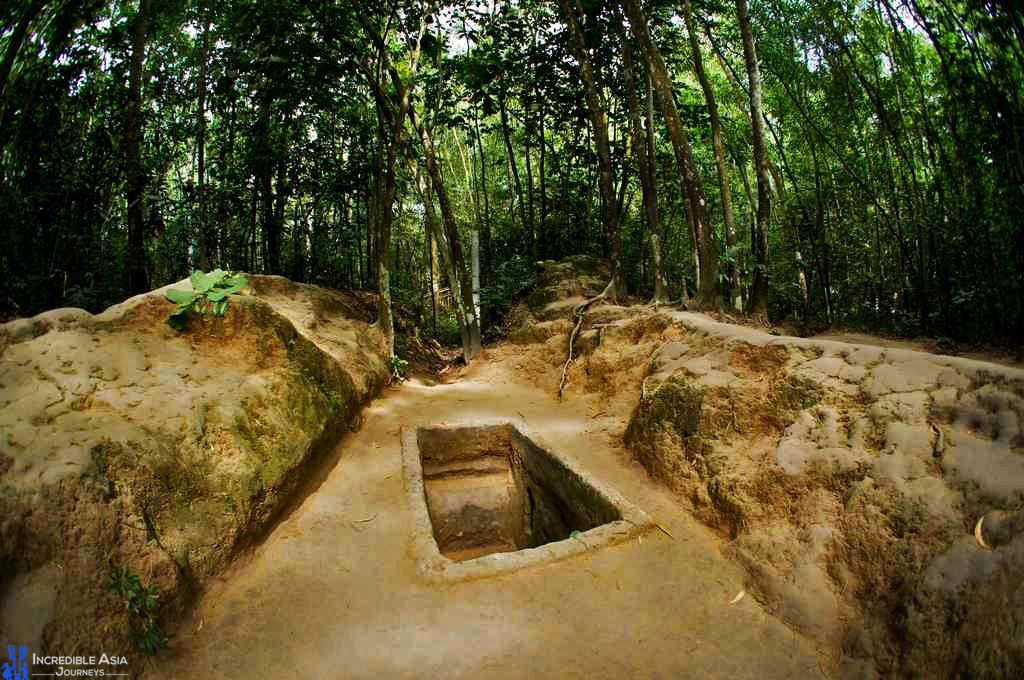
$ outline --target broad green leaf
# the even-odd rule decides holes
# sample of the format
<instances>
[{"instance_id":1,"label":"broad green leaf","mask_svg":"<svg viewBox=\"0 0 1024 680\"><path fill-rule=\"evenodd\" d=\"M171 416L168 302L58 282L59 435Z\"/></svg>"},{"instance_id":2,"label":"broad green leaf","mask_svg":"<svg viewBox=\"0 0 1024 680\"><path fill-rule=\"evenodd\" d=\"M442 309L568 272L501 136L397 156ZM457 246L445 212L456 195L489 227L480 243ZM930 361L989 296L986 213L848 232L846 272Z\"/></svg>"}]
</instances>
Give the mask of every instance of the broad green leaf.
<instances>
[{"instance_id":1,"label":"broad green leaf","mask_svg":"<svg viewBox=\"0 0 1024 680\"><path fill-rule=\"evenodd\" d=\"M213 285L211 278L206 274L198 270L193 272L190 277L190 281L194 289L198 293L206 293Z\"/></svg>"},{"instance_id":2,"label":"broad green leaf","mask_svg":"<svg viewBox=\"0 0 1024 680\"><path fill-rule=\"evenodd\" d=\"M223 288L218 290L222 290L225 296L239 292L242 288L246 287L243 285L236 285Z\"/></svg>"},{"instance_id":3,"label":"broad green leaf","mask_svg":"<svg viewBox=\"0 0 1024 680\"><path fill-rule=\"evenodd\" d=\"M170 289L165 292L165 297L171 301L183 305L190 305L195 296L195 293L181 290L179 289Z\"/></svg>"},{"instance_id":4,"label":"broad green leaf","mask_svg":"<svg viewBox=\"0 0 1024 680\"><path fill-rule=\"evenodd\" d=\"M230 292L224 289L220 288L216 288L209 291L207 297L209 301L215 303L219 302L225 298Z\"/></svg>"}]
</instances>

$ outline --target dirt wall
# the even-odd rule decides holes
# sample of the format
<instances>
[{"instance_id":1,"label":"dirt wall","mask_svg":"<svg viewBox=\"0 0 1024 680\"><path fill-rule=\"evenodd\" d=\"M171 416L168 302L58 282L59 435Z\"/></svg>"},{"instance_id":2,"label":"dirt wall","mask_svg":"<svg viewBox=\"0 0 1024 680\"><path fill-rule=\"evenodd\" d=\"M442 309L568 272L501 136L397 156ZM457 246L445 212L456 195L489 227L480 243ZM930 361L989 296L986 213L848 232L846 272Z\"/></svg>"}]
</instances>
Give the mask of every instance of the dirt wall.
<instances>
[{"instance_id":1,"label":"dirt wall","mask_svg":"<svg viewBox=\"0 0 1024 680\"><path fill-rule=\"evenodd\" d=\"M38 655L119 653L135 665L143 661L147 618L129 610L129 596L113 587L113 578L126 568L159 593L152 616L156 625L180 612L207 579L221 572L242 549L258 541L343 430L358 424L361 407L388 379L381 343L363 299L348 294L295 284L279 277L252 277L246 295L234 296L224 318L196 316L182 333L164 323L173 306L159 290L130 300L94 317L81 310L57 310L0 326L0 613L0 640L29 644ZM187 280L173 286L189 290Z\"/></svg>"}]
</instances>

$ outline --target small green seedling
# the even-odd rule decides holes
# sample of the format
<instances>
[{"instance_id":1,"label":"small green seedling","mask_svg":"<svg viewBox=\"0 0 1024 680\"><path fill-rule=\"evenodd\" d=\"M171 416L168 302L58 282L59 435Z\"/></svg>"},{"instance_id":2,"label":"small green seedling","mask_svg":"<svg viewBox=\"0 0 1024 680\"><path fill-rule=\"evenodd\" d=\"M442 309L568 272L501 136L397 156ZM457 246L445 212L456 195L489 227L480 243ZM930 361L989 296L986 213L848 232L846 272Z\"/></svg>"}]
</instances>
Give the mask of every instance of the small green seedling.
<instances>
[{"instance_id":1,"label":"small green seedling","mask_svg":"<svg viewBox=\"0 0 1024 680\"><path fill-rule=\"evenodd\" d=\"M155 619L159 589L154 586L144 586L139 576L128 565L112 565L109 584L110 590L121 598L128 612L131 627L130 636L137 647L151 655L155 655L159 649L167 646L168 638L162 634L156 624Z\"/></svg>"},{"instance_id":2,"label":"small green seedling","mask_svg":"<svg viewBox=\"0 0 1024 680\"><path fill-rule=\"evenodd\" d=\"M408 361L402 359L396 355L394 355L389 359L389 364L393 380L400 382L404 381L408 375Z\"/></svg>"},{"instance_id":3,"label":"small green seedling","mask_svg":"<svg viewBox=\"0 0 1024 680\"><path fill-rule=\"evenodd\" d=\"M211 313L217 316L223 316L227 311L229 304L228 296L241 290L249 284L247 278L242 275L235 275L218 269L208 273L194 271L189 279L194 291L170 289L165 293L166 298L178 305L168 318L166 323L179 332L184 329L188 322L190 314L194 311L203 314Z\"/></svg>"}]
</instances>

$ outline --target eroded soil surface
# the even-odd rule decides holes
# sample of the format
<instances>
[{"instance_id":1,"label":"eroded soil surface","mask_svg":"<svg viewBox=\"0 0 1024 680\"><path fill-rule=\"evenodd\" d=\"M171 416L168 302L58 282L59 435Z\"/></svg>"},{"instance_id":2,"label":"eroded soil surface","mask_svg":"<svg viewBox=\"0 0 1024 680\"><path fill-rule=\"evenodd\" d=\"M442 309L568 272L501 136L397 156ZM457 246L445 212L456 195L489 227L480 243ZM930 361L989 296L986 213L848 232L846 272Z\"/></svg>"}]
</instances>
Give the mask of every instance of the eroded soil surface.
<instances>
[{"instance_id":1,"label":"eroded soil surface","mask_svg":"<svg viewBox=\"0 0 1024 680\"><path fill-rule=\"evenodd\" d=\"M118 351L66 355L57 345L89 340L106 327L62 310L27 325L6 328L5 381L16 405L0 466L18 514L0 524L0 562L21 560L0 601L0 623L29 608L18 624L51 646L106 636L114 600L84 608L76 583L106 593L106 553L136 565L147 579L173 589L175 555L148 536L147 508L154 508L164 543L177 539L204 589L195 608L165 607L162 620L175 633L170 647L145 665L149 677L247 678L267 673L289 677L709 677L738 678L1017 677L1024 662L1024 371L865 336L789 338L664 307L594 303L580 320L579 304L599 293L608 274L600 260L577 257L541 264L537 289L504 320L509 336L467 367L390 387L360 415L358 404L383 382L383 362L362 302L276 279L265 281L231 327L203 326L189 339L153 330L154 303L145 323L117 314ZM402 433L421 427L487 426L509 421L569 465L647 514L606 546L569 536L551 562L507 557L519 570L486 571L486 556L442 578L424 567L424 515L403 472ZM102 437L134 426L140 412L171 429L161 432L176 464L161 464L169 453ZM54 444L53 455L24 444L55 423L77 423L87 416L77 448ZM182 500L179 490L196 462L234 473ZM202 377L241 384L249 392L212 392ZM204 554L201 532L213 519L222 540ZM163 366L146 358L164 344L181 356ZM239 515L223 496L232 490L255 510ZM430 370L446 362L437 347L422 346ZM357 431L335 440L342 425L361 421ZM309 433L319 441L337 442L321 457ZM261 483L241 486L252 467ZM30 511L41 505L61 509L56 515Z\"/></svg>"},{"instance_id":2,"label":"eroded soil surface","mask_svg":"<svg viewBox=\"0 0 1024 680\"><path fill-rule=\"evenodd\" d=\"M37 656L69 656L75 651L143 658L136 642L147 629L146 617L173 617L183 610L207 577L220 573L242 547L259 540L324 449L334 445L343 430L359 422L360 408L389 378L379 333L371 327L373 302L360 295L295 284L279 277L252 277L244 295L234 296L225 317L194 317L183 331L172 330L165 322L174 306L164 298L164 289L140 295L95 316L78 309L61 309L0 325L0 641L27 645ZM131 573L160 596L150 611L131 610L130 594L113 589L114 575ZM55 672L53 668L32 667L31 673ZM189 291L187 279L172 286Z\"/></svg>"},{"instance_id":3,"label":"eroded soil surface","mask_svg":"<svg viewBox=\"0 0 1024 680\"><path fill-rule=\"evenodd\" d=\"M633 401L592 393L558 403L553 391L533 384L537 374L524 370L528 349L505 344L473 364L457 382L430 387L414 382L390 389L366 410L362 428L339 443L337 465L294 514L284 521L254 555L208 593L190 619L182 621L170 653L161 655L147 677L178 678L205 668L210 678L250 678L272 668L279 677L421 678L426 677L589 677L797 678L820 677L820 660L813 644L772 617L750 596L729 603L745 587L742 568L722 556L722 539L693 519L670 493L629 460L620 443ZM409 546L413 517L403 490L399 429L424 425L478 425L500 420L524 423L559 455L573 460L647 512L672 535L655 529L627 543L504 576L439 586L419 580Z\"/></svg>"}]
</instances>

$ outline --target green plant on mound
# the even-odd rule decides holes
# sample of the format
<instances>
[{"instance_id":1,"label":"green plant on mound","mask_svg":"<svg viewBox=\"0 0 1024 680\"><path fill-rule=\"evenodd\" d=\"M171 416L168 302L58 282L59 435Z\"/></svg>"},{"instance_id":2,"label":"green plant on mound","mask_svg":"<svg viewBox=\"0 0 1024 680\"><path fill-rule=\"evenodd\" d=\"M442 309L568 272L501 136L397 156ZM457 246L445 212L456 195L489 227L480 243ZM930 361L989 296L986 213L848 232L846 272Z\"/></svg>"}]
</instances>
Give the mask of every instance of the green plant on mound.
<instances>
[{"instance_id":1,"label":"green plant on mound","mask_svg":"<svg viewBox=\"0 0 1024 680\"><path fill-rule=\"evenodd\" d=\"M227 311L229 304L228 296L239 291L248 285L248 279L242 275L235 275L219 269L207 273L196 270L192 273L190 279L193 291L185 291L172 288L166 291L165 297L178 305L168 318L166 323L179 332L184 329L193 311L202 314L212 313L216 316L223 316Z\"/></svg>"},{"instance_id":2,"label":"green plant on mound","mask_svg":"<svg viewBox=\"0 0 1024 680\"><path fill-rule=\"evenodd\" d=\"M392 355L388 362L389 367L393 381L402 382L408 377L408 368L409 362L401 358L397 355Z\"/></svg>"},{"instance_id":3,"label":"green plant on mound","mask_svg":"<svg viewBox=\"0 0 1024 680\"><path fill-rule=\"evenodd\" d=\"M164 636L157 626L154 619L160 590L154 586L144 586L139 576L127 565L112 565L109 586L111 591L121 597L127 611L130 628L130 636L134 644L141 650L152 656L167 645L168 637Z\"/></svg>"}]
</instances>

